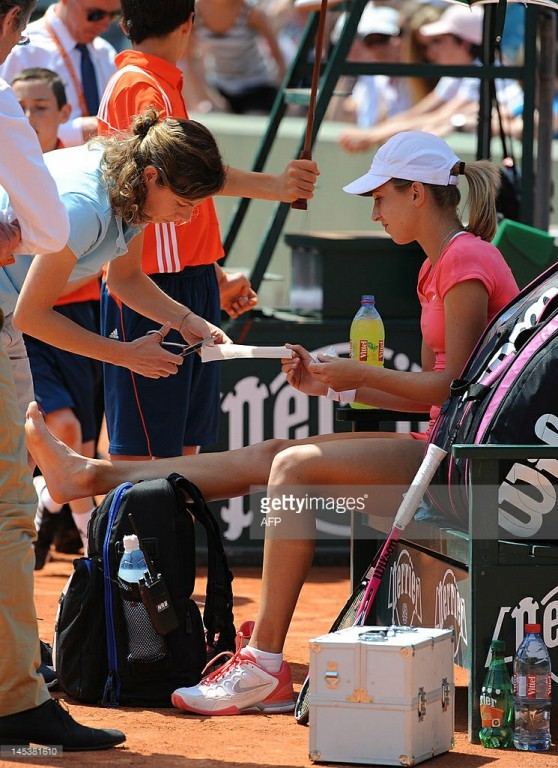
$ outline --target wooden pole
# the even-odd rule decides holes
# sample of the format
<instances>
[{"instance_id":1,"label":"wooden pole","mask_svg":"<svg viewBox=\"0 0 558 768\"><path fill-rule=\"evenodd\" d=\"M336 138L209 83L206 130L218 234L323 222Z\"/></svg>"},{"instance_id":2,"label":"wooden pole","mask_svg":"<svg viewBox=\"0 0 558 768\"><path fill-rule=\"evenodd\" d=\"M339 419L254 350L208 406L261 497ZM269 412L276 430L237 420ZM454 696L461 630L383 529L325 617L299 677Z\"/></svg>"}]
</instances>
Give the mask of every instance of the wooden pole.
<instances>
[{"instance_id":1,"label":"wooden pole","mask_svg":"<svg viewBox=\"0 0 558 768\"><path fill-rule=\"evenodd\" d=\"M325 32L325 26L328 4L328 0L321 0L320 14L315 47L315 54L308 111L304 145L299 157L301 159L312 159L312 152L314 121L316 102L321 70L321 63ZM302 210L307 210L307 201L304 199L297 199L291 204L291 208Z\"/></svg>"}]
</instances>

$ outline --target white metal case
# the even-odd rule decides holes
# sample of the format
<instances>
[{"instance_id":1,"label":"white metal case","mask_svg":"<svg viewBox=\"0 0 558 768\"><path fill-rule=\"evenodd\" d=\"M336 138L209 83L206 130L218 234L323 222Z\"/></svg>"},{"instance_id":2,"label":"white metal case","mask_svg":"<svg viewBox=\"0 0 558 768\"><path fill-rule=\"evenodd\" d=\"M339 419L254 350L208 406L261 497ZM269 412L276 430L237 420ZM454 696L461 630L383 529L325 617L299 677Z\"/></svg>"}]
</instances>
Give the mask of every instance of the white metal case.
<instances>
[{"instance_id":1,"label":"white metal case","mask_svg":"<svg viewBox=\"0 0 558 768\"><path fill-rule=\"evenodd\" d=\"M369 627L357 626L333 632L310 641L310 709L309 718L310 758L315 761L411 766L450 749L453 741L454 727L454 640L452 630L402 627Z\"/></svg>"}]
</instances>

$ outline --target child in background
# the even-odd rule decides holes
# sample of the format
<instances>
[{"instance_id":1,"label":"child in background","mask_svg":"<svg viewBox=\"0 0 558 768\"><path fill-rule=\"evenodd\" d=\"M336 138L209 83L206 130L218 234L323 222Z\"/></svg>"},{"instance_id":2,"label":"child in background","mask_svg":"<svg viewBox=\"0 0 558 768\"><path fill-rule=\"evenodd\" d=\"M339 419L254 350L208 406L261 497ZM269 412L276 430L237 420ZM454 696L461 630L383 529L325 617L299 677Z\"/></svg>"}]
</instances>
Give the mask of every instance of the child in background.
<instances>
[{"instance_id":1,"label":"child in background","mask_svg":"<svg viewBox=\"0 0 558 768\"><path fill-rule=\"evenodd\" d=\"M30 362L36 399L45 414L46 422L53 433L89 457L94 456L97 433L96 396L101 386L102 368L98 361L65 351L25 335L25 342ZM11 86L24 112L37 135L43 152L64 148L57 134L59 126L69 119L71 112L62 81L55 72L43 68L27 68L18 73L13 80ZM35 523L39 535L35 543L35 570L40 570L48 560L51 546L56 534L62 535L64 515L60 515L63 506L51 500L43 476L33 478L39 499ZM56 304L56 311L73 320L84 328L98 332L97 311L94 304L99 302L100 288L98 278L87 277L76 289L77 283L72 283ZM96 504L91 496L71 502L70 507L75 524L66 525L66 538L77 527L81 544L86 549L87 525ZM69 553L76 553L75 542ZM64 549L68 552L68 541Z\"/></svg>"},{"instance_id":2,"label":"child in background","mask_svg":"<svg viewBox=\"0 0 558 768\"><path fill-rule=\"evenodd\" d=\"M270 112L277 94L278 86L286 72L285 60L270 18L265 10L257 0L196 0L196 22L193 31L193 46L190 55L195 56L197 50L203 61L206 84L224 99L228 110L236 114L266 114Z\"/></svg>"},{"instance_id":3,"label":"child in background","mask_svg":"<svg viewBox=\"0 0 558 768\"><path fill-rule=\"evenodd\" d=\"M51 70L42 68L27 68L19 72L13 79L11 83L12 88L28 120L37 134L43 153L63 147L58 137L58 130L60 125L67 122L71 113L71 108L67 101L64 86L59 76Z\"/></svg>"}]
</instances>

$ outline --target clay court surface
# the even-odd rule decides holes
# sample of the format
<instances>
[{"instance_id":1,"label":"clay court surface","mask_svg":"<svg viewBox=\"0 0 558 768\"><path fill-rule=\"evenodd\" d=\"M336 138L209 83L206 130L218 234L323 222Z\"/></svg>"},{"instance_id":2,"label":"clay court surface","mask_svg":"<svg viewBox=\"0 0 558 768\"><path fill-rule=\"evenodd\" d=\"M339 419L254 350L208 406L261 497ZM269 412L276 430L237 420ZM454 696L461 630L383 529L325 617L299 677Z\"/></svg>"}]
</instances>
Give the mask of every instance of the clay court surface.
<instances>
[{"instance_id":1,"label":"clay court surface","mask_svg":"<svg viewBox=\"0 0 558 768\"><path fill-rule=\"evenodd\" d=\"M2 765L21 763L27 766L46 765L56 768L75 766L83 767L104 765L141 768L254 768L305 767L315 765L308 759L308 729L298 726L291 715L255 715L209 718L188 715L172 709L146 710L128 708L106 709L80 705L60 694L54 694L65 700L71 713L80 721L92 725L119 728L127 734L127 743L109 752L67 753L61 758L20 758L0 761ZM328 631L330 623L349 593L348 568L340 567L315 569L303 592L286 646L286 656L292 665L295 690L299 688L305 676L308 653L308 639ZM534 754L520 753L514 749L494 751L468 743L466 732L466 678L457 670L457 705L455 746L452 751L424 763L435 768L478 768L485 765L494 768L558 768L558 750L556 746L558 731L558 711L553 713L553 746L550 752ZM55 554L55 558L36 574L36 604L41 638L50 642L59 593L72 569L72 556ZM236 624L255 617L259 588L259 569L236 567L234 584ZM196 589L200 599L204 589L203 579Z\"/></svg>"}]
</instances>

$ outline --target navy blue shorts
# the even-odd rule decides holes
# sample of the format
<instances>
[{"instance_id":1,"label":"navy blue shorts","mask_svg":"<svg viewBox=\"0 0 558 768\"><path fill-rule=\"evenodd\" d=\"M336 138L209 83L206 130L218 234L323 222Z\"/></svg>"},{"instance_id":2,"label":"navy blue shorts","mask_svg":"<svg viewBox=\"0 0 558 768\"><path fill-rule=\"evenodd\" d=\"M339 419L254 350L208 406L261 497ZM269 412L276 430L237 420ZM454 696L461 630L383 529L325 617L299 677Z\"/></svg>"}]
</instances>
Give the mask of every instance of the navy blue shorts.
<instances>
[{"instance_id":1,"label":"navy blue shorts","mask_svg":"<svg viewBox=\"0 0 558 768\"><path fill-rule=\"evenodd\" d=\"M24 336L30 363L36 400L46 414L66 408L72 409L81 425L82 441L87 442L96 439L98 431L96 413L96 390L100 385L102 367L99 361L60 349L29 336ZM85 301L55 307L56 311L89 331L99 333L93 302Z\"/></svg>"},{"instance_id":2,"label":"navy blue shorts","mask_svg":"<svg viewBox=\"0 0 558 768\"><path fill-rule=\"evenodd\" d=\"M133 373L127 369L109 364L104 364L105 408L109 441L109 454L116 455L167 457L181 455L184 446L210 445L217 440L220 405L220 363L201 363L200 356L194 353L185 358L177 373L167 378L151 379ZM219 291L214 264L186 268L180 273L150 275L151 279L170 297L192 309L196 314L217 325L221 323ZM103 285L101 297L101 327L103 336L131 341L144 335L150 330L159 328L161 324L148 320L126 306L120 308ZM166 337L168 341L185 342L179 332L172 329Z\"/></svg>"}]
</instances>

